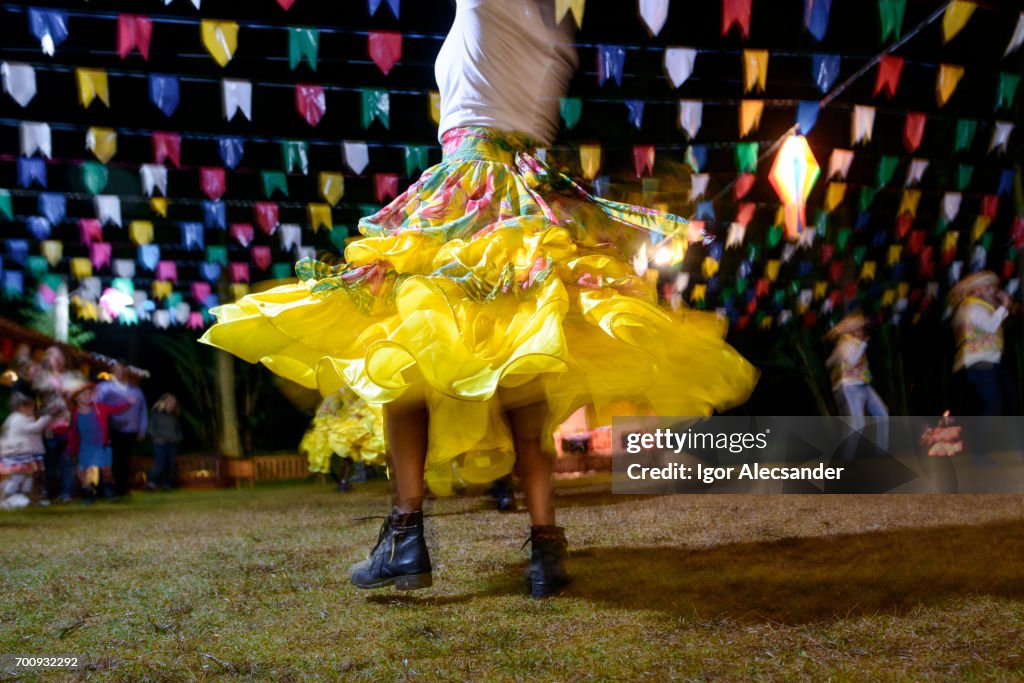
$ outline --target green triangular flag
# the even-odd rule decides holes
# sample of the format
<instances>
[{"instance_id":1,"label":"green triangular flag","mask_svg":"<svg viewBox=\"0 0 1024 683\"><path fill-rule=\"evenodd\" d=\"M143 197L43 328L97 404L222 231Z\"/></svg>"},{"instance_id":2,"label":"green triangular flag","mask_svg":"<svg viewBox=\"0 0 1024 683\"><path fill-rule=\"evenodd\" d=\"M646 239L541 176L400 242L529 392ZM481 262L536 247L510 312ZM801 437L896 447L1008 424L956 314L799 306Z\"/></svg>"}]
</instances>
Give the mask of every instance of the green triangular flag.
<instances>
[{"instance_id":1,"label":"green triangular flag","mask_svg":"<svg viewBox=\"0 0 1024 683\"><path fill-rule=\"evenodd\" d=\"M773 293L773 303L777 306L782 306L785 300L786 292L781 289L776 289Z\"/></svg>"},{"instance_id":2,"label":"green triangular flag","mask_svg":"<svg viewBox=\"0 0 1024 683\"><path fill-rule=\"evenodd\" d=\"M977 129L978 121L970 119L959 119L956 126L953 152L967 149L971 146Z\"/></svg>"},{"instance_id":3,"label":"green triangular flag","mask_svg":"<svg viewBox=\"0 0 1024 683\"><path fill-rule=\"evenodd\" d=\"M861 266L866 257L867 249L865 246L861 245L854 248L853 255L853 259L857 266Z\"/></svg>"},{"instance_id":4,"label":"green triangular flag","mask_svg":"<svg viewBox=\"0 0 1024 683\"><path fill-rule=\"evenodd\" d=\"M852 232L849 228L844 228L838 231L836 242L836 247L839 252L844 252L846 249L850 239Z\"/></svg>"},{"instance_id":5,"label":"green triangular flag","mask_svg":"<svg viewBox=\"0 0 1024 683\"><path fill-rule=\"evenodd\" d=\"M134 295L135 290L133 281L127 278L120 278L114 278L111 284L112 287L130 296Z\"/></svg>"},{"instance_id":6,"label":"green triangular flag","mask_svg":"<svg viewBox=\"0 0 1024 683\"><path fill-rule=\"evenodd\" d=\"M902 25L906 6L906 0L879 0L879 11L881 23L881 41L884 42L891 37L898 40L900 38Z\"/></svg>"},{"instance_id":7,"label":"green triangular flag","mask_svg":"<svg viewBox=\"0 0 1024 683\"><path fill-rule=\"evenodd\" d=\"M783 228L779 226L771 226L767 232L766 243L769 248L772 248L778 245L783 235Z\"/></svg>"},{"instance_id":8,"label":"green triangular flag","mask_svg":"<svg viewBox=\"0 0 1024 683\"><path fill-rule=\"evenodd\" d=\"M992 240L992 232L987 230L981 237L979 241L980 246L987 252L989 252L991 248Z\"/></svg>"},{"instance_id":9,"label":"green triangular flag","mask_svg":"<svg viewBox=\"0 0 1024 683\"><path fill-rule=\"evenodd\" d=\"M0 190L0 214L9 219L13 219L12 199L9 190Z\"/></svg>"},{"instance_id":10,"label":"green triangular flag","mask_svg":"<svg viewBox=\"0 0 1024 683\"><path fill-rule=\"evenodd\" d=\"M405 169L407 177L412 177L415 170L425 171L429 164L428 161L429 146L421 146L407 145L405 148Z\"/></svg>"},{"instance_id":11,"label":"green triangular flag","mask_svg":"<svg viewBox=\"0 0 1024 683\"><path fill-rule=\"evenodd\" d=\"M735 284L737 293L745 292L747 288L748 284L748 279L744 277L738 277Z\"/></svg>"},{"instance_id":12,"label":"green triangular flag","mask_svg":"<svg viewBox=\"0 0 1024 683\"><path fill-rule=\"evenodd\" d=\"M877 192L876 188L864 187L861 190L859 200L859 210L862 212L868 210L874 202Z\"/></svg>"},{"instance_id":13,"label":"green triangular flag","mask_svg":"<svg viewBox=\"0 0 1024 683\"><path fill-rule=\"evenodd\" d=\"M304 141L286 141L282 143L282 155L285 173L290 173L297 169L304 175L308 175L309 166L308 153L308 144Z\"/></svg>"},{"instance_id":14,"label":"green triangular flag","mask_svg":"<svg viewBox=\"0 0 1024 683\"><path fill-rule=\"evenodd\" d=\"M754 317L754 326L759 328L766 316L765 311L758 310Z\"/></svg>"},{"instance_id":15,"label":"green triangular flag","mask_svg":"<svg viewBox=\"0 0 1024 683\"><path fill-rule=\"evenodd\" d=\"M699 173L701 169L699 161L695 153L692 144L686 148L685 155L685 160L694 173Z\"/></svg>"},{"instance_id":16,"label":"green triangular flag","mask_svg":"<svg viewBox=\"0 0 1024 683\"><path fill-rule=\"evenodd\" d=\"M580 118L582 107L582 102L580 98L563 98L560 98L560 115L565 125L566 129L570 130L576 126Z\"/></svg>"},{"instance_id":17,"label":"green triangular flag","mask_svg":"<svg viewBox=\"0 0 1024 683\"><path fill-rule=\"evenodd\" d=\"M749 243L747 251L747 260L751 263L757 262L760 254L760 249L759 245L753 243Z\"/></svg>"},{"instance_id":18,"label":"green triangular flag","mask_svg":"<svg viewBox=\"0 0 1024 683\"><path fill-rule=\"evenodd\" d=\"M828 227L828 214L823 210L818 210L815 223L817 235L822 238L826 236Z\"/></svg>"},{"instance_id":19,"label":"green triangular flag","mask_svg":"<svg viewBox=\"0 0 1024 683\"><path fill-rule=\"evenodd\" d=\"M273 279L289 279L295 277L293 265L288 263L273 263L271 267L271 275ZM336 231L331 231L332 235Z\"/></svg>"},{"instance_id":20,"label":"green triangular flag","mask_svg":"<svg viewBox=\"0 0 1024 683\"><path fill-rule=\"evenodd\" d=\"M280 171L261 171L261 176L263 191L265 198L271 198L274 191L277 190L281 192L283 196L288 197L287 177L285 173Z\"/></svg>"},{"instance_id":21,"label":"green triangular flag","mask_svg":"<svg viewBox=\"0 0 1024 683\"><path fill-rule=\"evenodd\" d=\"M177 304L182 303L183 298L181 293L177 291L173 291L165 297L166 307L169 309L173 309Z\"/></svg>"},{"instance_id":22,"label":"green triangular flag","mask_svg":"<svg viewBox=\"0 0 1024 683\"><path fill-rule=\"evenodd\" d=\"M49 265L45 257L40 255L27 256L25 264L27 272L36 280L41 280L49 270Z\"/></svg>"},{"instance_id":23,"label":"green triangular flag","mask_svg":"<svg viewBox=\"0 0 1024 683\"><path fill-rule=\"evenodd\" d=\"M343 252L346 245L346 240L349 236L348 231L344 226L335 226L335 228L329 232L329 237L331 242L338 251Z\"/></svg>"},{"instance_id":24,"label":"green triangular flag","mask_svg":"<svg viewBox=\"0 0 1024 683\"><path fill-rule=\"evenodd\" d=\"M40 279L42 284L46 284L52 291L57 291L64 282L61 275L54 273L47 273Z\"/></svg>"},{"instance_id":25,"label":"green triangular flag","mask_svg":"<svg viewBox=\"0 0 1024 683\"><path fill-rule=\"evenodd\" d=\"M212 245L206 247L206 261L210 263L218 263L226 266L228 263L227 247L222 245Z\"/></svg>"},{"instance_id":26,"label":"green triangular flag","mask_svg":"<svg viewBox=\"0 0 1024 683\"><path fill-rule=\"evenodd\" d=\"M936 223L933 234L937 235L941 235L948 229L949 225L949 221L945 217L940 215L939 219Z\"/></svg>"},{"instance_id":27,"label":"green triangular flag","mask_svg":"<svg viewBox=\"0 0 1024 683\"><path fill-rule=\"evenodd\" d=\"M108 184L109 176L107 167L103 164L96 161L87 161L82 163L81 168L81 178L84 185L91 194L96 195L103 191Z\"/></svg>"},{"instance_id":28,"label":"green triangular flag","mask_svg":"<svg viewBox=\"0 0 1024 683\"><path fill-rule=\"evenodd\" d=\"M737 167L740 173L752 173L756 171L758 150L758 143L754 142L749 142L745 143L738 143L735 150Z\"/></svg>"},{"instance_id":29,"label":"green triangular flag","mask_svg":"<svg viewBox=\"0 0 1024 683\"><path fill-rule=\"evenodd\" d=\"M891 181L899 161L899 157L886 155L881 157L878 167L876 177L876 185L879 187L884 187Z\"/></svg>"},{"instance_id":30,"label":"green triangular flag","mask_svg":"<svg viewBox=\"0 0 1024 683\"><path fill-rule=\"evenodd\" d=\"M361 90L361 103L362 125L363 129L368 128L375 118L379 120L385 128L389 128L389 118L390 108L389 95L388 90L365 88Z\"/></svg>"},{"instance_id":31,"label":"green triangular flag","mask_svg":"<svg viewBox=\"0 0 1024 683\"><path fill-rule=\"evenodd\" d=\"M362 216L371 216L377 213L380 209L379 205L374 204L370 204L364 203L358 205L359 213Z\"/></svg>"},{"instance_id":32,"label":"green triangular flag","mask_svg":"<svg viewBox=\"0 0 1024 683\"><path fill-rule=\"evenodd\" d=\"M1012 106L1016 91L1021 80L1021 74L1000 72L996 101L996 109L1009 108Z\"/></svg>"},{"instance_id":33,"label":"green triangular flag","mask_svg":"<svg viewBox=\"0 0 1024 683\"><path fill-rule=\"evenodd\" d=\"M957 167L956 187L959 191L963 191L970 183L973 176L974 168L972 165L962 164Z\"/></svg>"},{"instance_id":34,"label":"green triangular flag","mask_svg":"<svg viewBox=\"0 0 1024 683\"><path fill-rule=\"evenodd\" d=\"M291 27L289 31L289 64L293 71L304 57L313 71L317 70L318 49L319 41L319 30L314 28L305 28Z\"/></svg>"}]
</instances>

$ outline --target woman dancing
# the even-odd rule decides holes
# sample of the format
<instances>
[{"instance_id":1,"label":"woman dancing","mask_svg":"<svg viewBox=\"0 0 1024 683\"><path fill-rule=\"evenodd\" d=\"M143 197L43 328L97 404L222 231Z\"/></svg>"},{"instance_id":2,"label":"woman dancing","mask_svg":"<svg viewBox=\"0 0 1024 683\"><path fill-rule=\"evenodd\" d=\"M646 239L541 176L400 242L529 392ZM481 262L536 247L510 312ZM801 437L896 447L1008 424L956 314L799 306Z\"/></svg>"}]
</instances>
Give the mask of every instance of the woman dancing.
<instances>
[{"instance_id":1,"label":"woman dancing","mask_svg":"<svg viewBox=\"0 0 1024 683\"><path fill-rule=\"evenodd\" d=\"M419 589L432 584L431 565L423 534L424 477L432 490L443 492L455 477L477 484L505 477L517 463L530 519L531 556L527 579L533 597L549 596L567 583L565 531L556 524L552 500L551 432L578 407L590 404L607 419L627 400L639 409L664 415L700 416L741 404L751 393L758 372L723 340L727 324L714 315L690 311L674 316L659 307L654 286L634 273L630 260L653 233L685 235L685 221L675 216L595 197L538 159L534 149L551 144L557 131L559 103L577 63L570 22L555 22L553 0L458 0L454 23L435 63L441 101L442 163L429 169L393 203L359 223L363 238L346 247L344 266L305 260L296 265L301 283L254 294L216 310L219 321L202 339L327 395L347 385L371 404L383 404L387 445L391 455L394 505L369 559L353 568L351 582L361 588Z\"/></svg>"}]
</instances>

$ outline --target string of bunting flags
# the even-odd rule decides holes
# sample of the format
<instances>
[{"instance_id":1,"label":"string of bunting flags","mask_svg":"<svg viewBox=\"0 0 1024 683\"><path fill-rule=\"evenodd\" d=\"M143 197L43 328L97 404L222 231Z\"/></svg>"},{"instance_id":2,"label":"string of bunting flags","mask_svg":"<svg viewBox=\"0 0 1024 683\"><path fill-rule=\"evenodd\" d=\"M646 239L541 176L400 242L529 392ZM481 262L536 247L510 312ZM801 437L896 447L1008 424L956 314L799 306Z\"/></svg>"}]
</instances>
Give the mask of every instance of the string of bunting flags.
<instances>
[{"instance_id":1,"label":"string of bunting flags","mask_svg":"<svg viewBox=\"0 0 1024 683\"><path fill-rule=\"evenodd\" d=\"M22 15L43 57L0 63L0 75L7 100L28 111L38 97L61 98L39 87L72 75L78 106L89 121L0 117L0 128L17 128L18 154L0 153L0 163L13 167L13 184L0 191L0 217L5 235L0 274L6 299L32 298L41 307L53 306L61 283L70 277L75 314L82 320L202 328L223 296L242 297L254 280L292 278L292 264L326 246L343 250L355 221L393 198L439 155L435 139L395 140L391 112L415 110L437 125L440 99L429 82L420 87L309 83L321 64L320 32L365 36L367 56L385 80L403 63L405 38L439 41L443 35L394 30L321 29L202 18L97 12L6 4L3 11ZM808 327L857 300L871 313L897 321L941 313L943 292L967 272L994 265L1012 293L1019 289L1018 262L1024 239L1019 170L1011 156L1018 118L1024 12L1007 20L1001 64L984 71L940 59L927 62L885 50L873 61L861 56L774 49L579 43L592 54L597 95L574 93L559 102L563 127L569 137L592 105L601 114L613 105L640 134L653 108L670 108L676 132L656 143L599 145L584 139L539 152L587 179L599 195L628 189L642 201L692 217L686 238L652 235L651 246L636 258L637 269L679 270L663 288L670 302L720 310L738 328L769 329L799 319ZM163 23L194 24L201 46L221 69L230 67L250 29L287 32L287 62L295 81L148 71ZM116 21L115 55L127 65L115 69L55 62L79 18ZM253 94L290 89L290 104L308 127L287 137L250 132L247 125L259 117ZM701 97L697 81L704 55L735 55L736 92L730 97ZM155 127L114 126L122 82L144 80ZM807 137L827 111L829 117L848 116L848 137L782 140L760 130L772 111L788 118L790 130ZM907 38L906 0L877 0L880 42L896 48ZM957 0L937 4L942 46L956 40L983 5ZM750 40L753 0L721 0L720 35ZM184 104L191 110L219 106L221 121L237 133L172 127ZM990 95L977 114L945 113L965 80L982 79ZM805 0L802 26L813 41L823 42L828 31L832 0ZM637 0L637 16L652 39L662 33L672 9L669 0ZM329 110L359 112L348 140L311 136L328 115ZM871 99L833 97L843 73L856 65L872 80ZM797 88L774 84L769 66L777 59L806 61L806 83ZM916 101L914 111L892 104L908 81L919 82L925 73L934 78L932 102ZM731 139L708 137L704 107L735 110L736 131ZM631 76L665 80L658 97L629 98L622 81ZM659 152L687 169L683 190L659 178ZM630 71L628 56L636 50L660 53L661 73ZM586 0L556 0L556 14L583 25ZM879 123L898 125L901 152L877 145ZM614 177L602 174L612 154L627 157L629 171ZM368 0L369 17L386 4L394 21L401 19L399 0ZM949 147L942 158L918 156L941 136ZM273 154L281 161L275 169L259 164ZM765 154L779 150L774 164L765 164ZM275 0L286 13L295 0ZM808 87L822 96L807 100Z\"/></svg>"}]
</instances>

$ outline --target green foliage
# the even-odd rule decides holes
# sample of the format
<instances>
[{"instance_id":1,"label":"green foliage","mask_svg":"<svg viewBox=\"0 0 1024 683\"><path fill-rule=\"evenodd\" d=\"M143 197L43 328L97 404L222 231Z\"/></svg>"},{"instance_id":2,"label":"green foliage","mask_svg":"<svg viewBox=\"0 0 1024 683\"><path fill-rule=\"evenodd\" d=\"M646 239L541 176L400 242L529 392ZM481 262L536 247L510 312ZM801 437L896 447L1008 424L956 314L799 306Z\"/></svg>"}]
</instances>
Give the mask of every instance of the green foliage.
<instances>
[{"instance_id":1,"label":"green foliage","mask_svg":"<svg viewBox=\"0 0 1024 683\"><path fill-rule=\"evenodd\" d=\"M212 349L198 343L190 334L180 333L178 334L155 335L149 340L172 360L175 370L181 378L186 395L178 397L182 419L203 444L210 445L217 443L217 412L215 366Z\"/></svg>"},{"instance_id":2,"label":"green foliage","mask_svg":"<svg viewBox=\"0 0 1024 683\"><path fill-rule=\"evenodd\" d=\"M48 310L40 310L33 308L22 308L21 313L24 323L27 327L55 339L56 323L56 310L52 307ZM67 344L75 348L81 348L95 338L95 334L72 321L69 320Z\"/></svg>"}]
</instances>

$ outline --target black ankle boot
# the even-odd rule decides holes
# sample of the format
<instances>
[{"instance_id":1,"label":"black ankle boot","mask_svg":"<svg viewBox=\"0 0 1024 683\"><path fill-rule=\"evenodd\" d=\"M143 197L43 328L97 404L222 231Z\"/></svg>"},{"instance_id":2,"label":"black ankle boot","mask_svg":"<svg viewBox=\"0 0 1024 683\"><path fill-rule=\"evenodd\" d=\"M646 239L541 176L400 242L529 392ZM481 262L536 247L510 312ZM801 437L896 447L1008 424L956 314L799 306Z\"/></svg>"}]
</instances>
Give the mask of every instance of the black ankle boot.
<instances>
[{"instance_id":1,"label":"black ankle boot","mask_svg":"<svg viewBox=\"0 0 1024 683\"><path fill-rule=\"evenodd\" d=\"M569 583L569 579L564 566L564 561L567 555L567 543L564 532L564 528L555 526L532 526L531 531L531 559L526 574L533 598L542 598L551 595Z\"/></svg>"},{"instance_id":2,"label":"black ankle boot","mask_svg":"<svg viewBox=\"0 0 1024 683\"><path fill-rule=\"evenodd\" d=\"M422 512L404 514L395 508L382 526L378 540L369 558L353 567L350 576L351 583L357 587L367 589L394 585L397 590L412 590L432 586L432 568L424 536Z\"/></svg>"}]
</instances>

